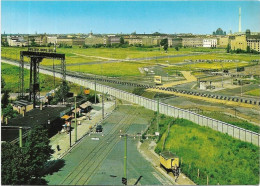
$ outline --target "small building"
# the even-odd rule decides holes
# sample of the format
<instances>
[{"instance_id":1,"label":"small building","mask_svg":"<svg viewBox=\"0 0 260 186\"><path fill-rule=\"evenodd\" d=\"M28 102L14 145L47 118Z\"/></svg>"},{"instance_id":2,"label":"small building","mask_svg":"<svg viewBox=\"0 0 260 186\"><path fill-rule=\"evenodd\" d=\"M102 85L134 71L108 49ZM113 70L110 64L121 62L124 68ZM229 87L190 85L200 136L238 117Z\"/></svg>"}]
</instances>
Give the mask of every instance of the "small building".
<instances>
[{"instance_id":1,"label":"small building","mask_svg":"<svg viewBox=\"0 0 260 186\"><path fill-rule=\"evenodd\" d=\"M81 112L87 113L88 112L92 109L92 103L88 101L84 103L79 106L81 110Z\"/></svg>"},{"instance_id":2,"label":"small building","mask_svg":"<svg viewBox=\"0 0 260 186\"><path fill-rule=\"evenodd\" d=\"M33 103L25 100L18 100L20 101L15 101L13 104L12 102L13 110L16 110L18 113L23 115L27 112L33 109Z\"/></svg>"}]
</instances>

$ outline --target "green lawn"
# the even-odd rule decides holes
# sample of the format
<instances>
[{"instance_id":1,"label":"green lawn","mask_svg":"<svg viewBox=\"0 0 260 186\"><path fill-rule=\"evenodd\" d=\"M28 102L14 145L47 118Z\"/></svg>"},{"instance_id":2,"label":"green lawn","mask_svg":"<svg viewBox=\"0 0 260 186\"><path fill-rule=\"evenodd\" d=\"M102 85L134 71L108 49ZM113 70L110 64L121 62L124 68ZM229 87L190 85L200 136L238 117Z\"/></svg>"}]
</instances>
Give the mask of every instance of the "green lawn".
<instances>
[{"instance_id":1,"label":"green lawn","mask_svg":"<svg viewBox=\"0 0 260 186\"><path fill-rule=\"evenodd\" d=\"M181 171L194 181L196 184L203 185L207 185L207 175L209 180L209 185L218 185L216 184L225 185L255 185L259 184L259 148L256 146L233 138L229 136L205 127L202 127L190 121L181 119L178 119L171 125L168 137L166 138L167 131L164 133L157 145L156 150L157 154L163 150L163 142L166 137L165 148L165 149L177 154L182 160ZM160 122L160 126L162 122L166 129L169 122L171 124L171 120L166 118L165 120ZM198 175L198 168L199 170L199 178ZM170 121L165 122L166 119Z\"/></svg>"},{"instance_id":2,"label":"green lawn","mask_svg":"<svg viewBox=\"0 0 260 186\"><path fill-rule=\"evenodd\" d=\"M5 63L1 63L1 74L2 78L4 78L6 85L5 84L5 89L9 90L13 93L18 92L19 74L19 67L11 65ZM39 80L40 78L40 91L43 92L48 92L53 89L57 87L61 84L61 79L57 78L55 79L56 85L57 86L54 86L53 77L48 75L40 74ZM29 70L25 69L24 72L24 77L25 89L28 89L29 87ZM79 86L75 84L69 83L69 85L71 89L71 91L75 93L79 93L80 92L80 88Z\"/></svg>"}]
</instances>

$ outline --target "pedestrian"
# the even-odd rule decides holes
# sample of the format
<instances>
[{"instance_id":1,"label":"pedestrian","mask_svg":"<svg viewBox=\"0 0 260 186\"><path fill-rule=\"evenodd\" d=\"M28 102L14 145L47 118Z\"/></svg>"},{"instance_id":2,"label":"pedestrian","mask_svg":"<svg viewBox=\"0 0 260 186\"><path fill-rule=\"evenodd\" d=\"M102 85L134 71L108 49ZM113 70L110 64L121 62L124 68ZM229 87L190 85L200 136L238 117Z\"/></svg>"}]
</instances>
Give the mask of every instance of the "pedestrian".
<instances>
[{"instance_id":1,"label":"pedestrian","mask_svg":"<svg viewBox=\"0 0 260 186\"><path fill-rule=\"evenodd\" d=\"M60 148L58 144L57 146L57 150L60 151Z\"/></svg>"}]
</instances>

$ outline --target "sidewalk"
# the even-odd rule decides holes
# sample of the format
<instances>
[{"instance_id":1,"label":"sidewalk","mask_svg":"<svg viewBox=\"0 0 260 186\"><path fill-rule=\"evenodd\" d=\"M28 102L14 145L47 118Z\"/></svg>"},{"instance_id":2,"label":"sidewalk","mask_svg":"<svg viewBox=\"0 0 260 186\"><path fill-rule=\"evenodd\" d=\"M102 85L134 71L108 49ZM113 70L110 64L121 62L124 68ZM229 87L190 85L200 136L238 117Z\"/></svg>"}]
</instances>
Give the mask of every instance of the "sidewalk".
<instances>
[{"instance_id":1,"label":"sidewalk","mask_svg":"<svg viewBox=\"0 0 260 186\"><path fill-rule=\"evenodd\" d=\"M102 119L102 103L97 103L99 104L93 104L94 109L91 110L90 114L91 120L86 119L82 119L85 117L78 118L77 120L82 122L81 123L77 128L77 139L79 139L85 134L89 131L90 126L92 126L92 127ZM65 132L63 133L57 134L50 139L50 144L55 152L52 155L52 160L60 159L60 156L64 154L70 147L70 135ZM105 116L114 110L114 103L115 102L111 101L110 102L106 102L104 103L105 111ZM72 129L71 134L71 144L73 145L75 142L75 129ZM60 150L58 151L57 149L57 145L59 145ZM72 121L72 126L73 128L74 124Z\"/></svg>"},{"instance_id":2,"label":"sidewalk","mask_svg":"<svg viewBox=\"0 0 260 186\"><path fill-rule=\"evenodd\" d=\"M154 141L150 141L146 140L142 143L139 142L138 147L139 152L146 158L146 160L150 161L153 166L162 174L172 182L172 184L177 185L194 185L196 184L182 173L180 175L176 182L174 181L174 177L172 173L167 174L159 165L160 165L159 155L154 152L154 151L156 144Z\"/></svg>"}]
</instances>

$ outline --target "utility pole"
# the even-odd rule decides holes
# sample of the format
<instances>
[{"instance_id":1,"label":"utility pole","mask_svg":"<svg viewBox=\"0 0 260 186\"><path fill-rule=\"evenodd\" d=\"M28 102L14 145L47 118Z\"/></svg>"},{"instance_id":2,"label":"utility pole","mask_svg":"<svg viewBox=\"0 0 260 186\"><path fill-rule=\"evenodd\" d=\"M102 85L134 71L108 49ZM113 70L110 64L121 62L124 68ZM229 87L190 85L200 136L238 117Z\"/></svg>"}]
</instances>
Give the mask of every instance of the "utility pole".
<instances>
[{"instance_id":1,"label":"utility pole","mask_svg":"<svg viewBox=\"0 0 260 186\"><path fill-rule=\"evenodd\" d=\"M96 103L96 74L95 76L95 105Z\"/></svg>"},{"instance_id":2,"label":"utility pole","mask_svg":"<svg viewBox=\"0 0 260 186\"><path fill-rule=\"evenodd\" d=\"M127 178L127 134L125 134L125 142L124 157L124 178L128 179Z\"/></svg>"},{"instance_id":3,"label":"utility pole","mask_svg":"<svg viewBox=\"0 0 260 186\"><path fill-rule=\"evenodd\" d=\"M75 142L77 142L77 110L76 99L76 95L75 97Z\"/></svg>"},{"instance_id":4,"label":"utility pole","mask_svg":"<svg viewBox=\"0 0 260 186\"><path fill-rule=\"evenodd\" d=\"M157 132L159 132L159 96L157 99Z\"/></svg>"},{"instance_id":5,"label":"utility pole","mask_svg":"<svg viewBox=\"0 0 260 186\"><path fill-rule=\"evenodd\" d=\"M117 106L116 104L117 104L116 100L116 96L115 99L115 110Z\"/></svg>"},{"instance_id":6,"label":"utility pole","mask_svg":"<svg viewBox=\"0 0 260 186\"><path fill-rule=\"evenodd\" d=\"M22 127L19 127L19 145L21 149L22 147Z\"/></svg>"},{"instance_id":7,"label":"utility pole","mask_svg":"<svg viewBox=\"0 0 260 186\"><path fill-rule=\"evenodd\" d=\"M70 148L71 146L71 124L70 127L70 132L69 130L70 134Z\"/></svg>"},{"instance_id":8,"label":"utility pole","mask_svg":"<svg viewBox=\"0 0 260 186\"><path fill-rule=\"evenodd\" d=\"M223 87L223 73L224 75L223 68L223 62L221 63L222 67L222 89Z\"/></svg>"},{"instance_id":9,"label":"utility pole","mask_svg":"<svg viewBox=\"0 0 260 186\"><path fill-rule=\"evenodd\" d=\"M243 95L242 92L243 81L242 78L240 82L241 84L241 97Z\"/></svg>"},{"instance_id":10,"label":"utility pole","mask_svg":"<svg viewBox=\"0 0 260 186\"><path fill-rule=\"evenodd\" d=\"M102 93L102 118L104 121L104 93Z\"/></svg>"}]
</instances>

